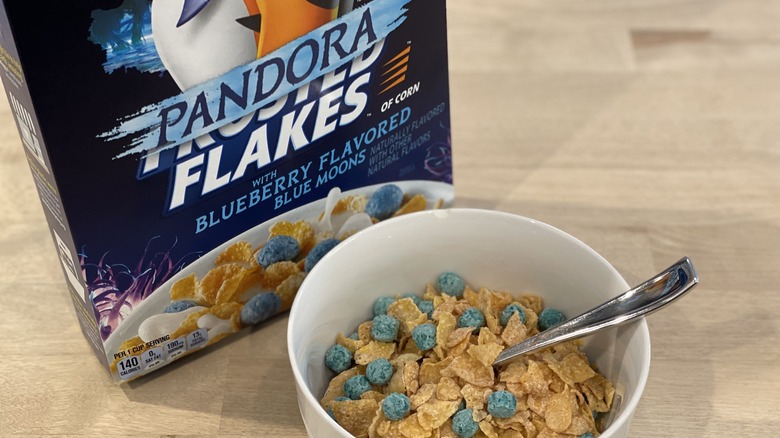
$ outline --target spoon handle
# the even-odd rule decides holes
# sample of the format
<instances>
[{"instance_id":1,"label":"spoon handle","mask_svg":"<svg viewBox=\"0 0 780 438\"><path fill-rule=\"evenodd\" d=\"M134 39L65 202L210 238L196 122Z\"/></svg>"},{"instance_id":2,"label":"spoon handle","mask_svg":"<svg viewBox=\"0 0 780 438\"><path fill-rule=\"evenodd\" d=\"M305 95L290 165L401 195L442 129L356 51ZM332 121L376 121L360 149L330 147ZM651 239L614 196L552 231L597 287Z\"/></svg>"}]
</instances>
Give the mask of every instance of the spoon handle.
<instances>
[{"instance_id":1,"label":"spoon handle","mask_svg":"<svg viewBox=\"0 0 780 438\"><path fill-rule=\"evenodd\" d=\"M572 319L529 338L503 351L494 362L494 366L501 365L522 355L546 348L555 344L582 337L605 328L626 323L634 319L651 313L676 300L694 287L700 280L689 258L685 257L676 263L645 282L609 301Z\"/></svg>"}]
</instances>

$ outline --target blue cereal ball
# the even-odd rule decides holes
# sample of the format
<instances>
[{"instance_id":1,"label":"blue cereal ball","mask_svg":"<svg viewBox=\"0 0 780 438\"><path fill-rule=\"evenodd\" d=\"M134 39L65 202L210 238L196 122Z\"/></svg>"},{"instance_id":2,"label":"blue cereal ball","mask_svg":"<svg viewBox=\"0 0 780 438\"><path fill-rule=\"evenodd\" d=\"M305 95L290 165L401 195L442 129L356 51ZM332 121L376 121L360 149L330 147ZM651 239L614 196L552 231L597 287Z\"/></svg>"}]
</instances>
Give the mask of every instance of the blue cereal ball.
<instances>
[{"instance_id":1,"label":"blue cereal ball","mask_svg":"<svg viewBox=\"0 0 780 438\"><path fill-rule=\"evenodd\" d=\"M398 421L404 418L410 412L410 400L405 394L397 393L390 393L382 402L382 410L386 418L392 421Z\"/></svg>"},{"instance_id":2,"label":"blue cereal ball","mask_svg":"<svg viewBox=\"0 0 780 438\"><path fill-rule=\"evenodd\" d=\"M350 400L349 398L345 397L337 397L332 401L337 402L346 401ZM328 412L329 416L335 420L336 420L335 416L333 412L332 407L328 407L327 410L327 414Z\"/></svg>"},{"instance_id":3,"label":"blue cereal ball","mask_svg":"<svg viewBox=\"0 0 780 438\"><path fill-rule=\"evenodd\" d=\"M452 431L460 438L471 438L476 434L479 429L478 423L473 420L473 416L472 409L463 409L455 414L452 419Z\"/></svg>"},{"instance_id":4,"label":"blue cereal ball","mask_svg":"<svg viewBox=\"0 0 780 438\"><path fill-rule=\"evenodd\" d=\"M400 323L398 320L391 316L385 315L378 315L373 319L371 332L374 339L381 342L393 342L396 338Z\"/></svg>"},{"instance_id":5,"label":"blue cereal ball","mask_svg":"<svg viewBox=\"0 0 780 438\"><path fill-rule=\"evenodd\" d=\"M458 319L458 326L462 328L469 327L475 327L474 332L476 333L480 327L485 326L485 318L481 311L480 311L475 307L469 307Z\"/></svg>"},{"instance_id":6,"label":"blue cereal ball","mask_svg":"<svg viewBox=\"0 0 780 438\"><path fill-rule=\"evenodd\" d=\"M357 333L353 333L347 338L354 340L359 340L359 334Z\"/></svg>"},{"instance_id":7,"label":"blue cereal ball","mask_svg":"<svg viewBox=\"0 0 780 438\"><path fill-rule=\"evenodd\" d=\"M587 432L579 436L579 438L594 438L594 436L591 432Z\"/></svg>"},{"instance_id":8,"label":"blue cereal ball","mask_svg":"<svg viewBox=\"0 0 780 438\"><path fill-rule=\"evenodd\" d=\"M257 295L253 297L245 304L240 313L240 320L243 325L254 325L266 320L280 311L281 303L281 299L274 293L269 292Z\"/></svg>"},{"instance_id":9,"label":"blue cereal ball","mask_svg":"<svg viewBox=\"0 0 780 438\"><path fill-rule=\"evenodd\" d=\"M432 319L432 316L434 308L433 302L428 300L423 300L425 301L420 301L417 305L418 309L422 312L426 314L427 314L428 319Z\"/></svg>"},{"instance_id":10,"label":"blue cereal ball","mask_svg":"<svg viewBox=\"0 0 780 438\"><path fill-rule=\"evenodd\" d=\"M279 235L271 238L260 251L257 256L257 261L264 269L275 263L294 260L300 254L300 246L298 241L292 237L284 235Z\"/></svg>"},{"instance_id":11,"label":"blue cereal ball","mask_svg":"<svg viewBox=\"0 0 780 438\"><path fill-rule=\"evenodd\" d=\"M560 324L567 320L562 312L558 310L551 308L545 308L539 315L538 320L538 324L539 328L543 331Z\"/></svg>"},{"instance_id":12,"label":"blue cereal ball","mask_svg":"<svg viewBox=\"0 0 780 438\"><path fill-rule=\"evenodd\" d=\"M373 308L374 316L386 315L388 307L396 301L394 297L385 296L387 297L381 297L374 302Z\"/></svg>"},{"instance_id":13,"label":"blue cereal ball","mask_svg":"<svg viewBox=\"0 0 780 438\"><path fill-rule=\"evenodd\" d=\"M401 207L403 200L403 192L397 185L389 184L380 188L373 193L365 207L365 212L370 216L380 220L384 220L390 217Z\"/></svg>"},{"instance_id":14,"label":"blue cereal ball","mask_svg":"<svg viewBox=\"0 0 780 438\"><path fill-rule=\"evenodd\" d=\"M518 313L521 323L525 324L527 319L524 310L517 304L513 303L506 306L503 310L500 315L500 321L501 325L506 326L511 317L514 313Z\"/></svg>"},{"instance_id":15,"label":"blue cereal ball","mask_svg":"<svg viewBox=\"0 0 780 438\"><path fill-rule=\"evenodd\" d=\"M344 394L352 400L356 400L360 399L361 395L366 392L372 389L371 383L369 381L365 376L361 375L357 375L349 379L344 383L343 390Z\"/></svg>"},{"instance_id":16,"label":"blue cereal ball","mask_svg":"<svg viewBox=\"0 0 780 438\"><path fill-rule=\"evenodd\" d=\"M422 351L426 351L432 349L436 344L436 338L437 330L435 325L431 323L426 323L415 327L412 331L412 337L418 349Z\"/></svg>"},{"instance_id":17,"label":"blue cereal ball","mask_svg":"<svg viewBox=\"0 0 780 438\"><path fill-rule=\"evenodd\" d=\"M458 275L451 272L445 272L440 275L437 282L437 286L439 291L448 295L459 298L462 296L465 289L465 281Z\"/></svg>"},{"instance_id":18,"label":"blue cereal ball","mask_svg":"<svg viewBox=\"0 0 780 438\"><path fill-rule=\"evenodd\" d=\"M327 239L318 243L309 253L306 258L304 267L306 272L310 272L314 267L323 257L341 242L337 239Z\"/></svg>"},{"instance_id":19,"label":"blue cereal ball","mask_svg":"<svg viewBox=\"0 0 780 438\"><path fill-rule=\"evenodd\" d=\"M373 361L368 364L366 370L366 376L371 384L380 386L385 385L389 382L393 374L393 366L387 359L381 358Z\"/></svg>"},{"instance_id":20,"label":"blue cereal ball","mask_svg":"<svg viewBox=\"0 0 780 438\"><path fill-rule=\"evenodd\" d=\"M325 362L326 366L335 372L340 373L348 369L352 362L353 356L351 352L341 345L337 344L331 347L326 351L325 358Z\"/></svg>"},{"instance_id":21,"label":"blue cereal ball","mask_svg":"<svg viewBox=\"0 0 780 438\"><path fill-rule=\"evenodd\" d=\"M515 397L511 392L505 391L495 391L488 396L488 412L495 417L505 419L513 417L515 415L517 406L517 401Z\"/></svg>"},{"instance_id":22,"label":"blue cereal ball","mask_svg":"<svg viewBox=\"0 0 780 438\"><path fill-rule=\"evenodd\" d=\"M406 298L410 298L416 304L414 305L419 305L419 304L422 300L420 297L412 293L408 293L401 296L402 299Z\"/></svg>"},{"instance_id":23,"label":"blue cereal ball","mask_svg":"<svg viewBox=\"0 0 780 438\"><path fill-rule=\"evenodd\" d=\"M191 308L200 305L194 301L188 300L182 300L180 301L174 301L164 309L164 313L178 313Z\"/></svg>"}]
</instances>

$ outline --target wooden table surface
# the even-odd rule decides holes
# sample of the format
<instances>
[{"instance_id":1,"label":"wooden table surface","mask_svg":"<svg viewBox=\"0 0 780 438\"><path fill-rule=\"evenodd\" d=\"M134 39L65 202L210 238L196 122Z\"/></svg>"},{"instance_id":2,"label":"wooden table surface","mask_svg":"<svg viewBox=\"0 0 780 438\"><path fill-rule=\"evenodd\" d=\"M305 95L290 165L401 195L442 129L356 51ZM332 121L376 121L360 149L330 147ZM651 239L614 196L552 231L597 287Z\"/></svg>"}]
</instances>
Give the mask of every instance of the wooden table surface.
<instances>
[{"instance_id":1,"label":"wooden table surface","mask_svg":"<svg viewBox=\"0 0 780 438\"><path fill-rule=\"evenodd\" d=\"M631 437L759 437L780 435L780 321L780 25L780 0L449 0L451 83L457 205L502 210L546 221L578 237L610 260L631 284L688 255L700 272L702 285L676 305L649 318L653 350L651 375L632 426ZM117 387L109 379L80 332L32 180L6 101L2 98L0 122L0 435L199 435L305 437L283 341L288 318L278 317L260 333L247 333L132 384Z\"/></svg>"}]
</instances>

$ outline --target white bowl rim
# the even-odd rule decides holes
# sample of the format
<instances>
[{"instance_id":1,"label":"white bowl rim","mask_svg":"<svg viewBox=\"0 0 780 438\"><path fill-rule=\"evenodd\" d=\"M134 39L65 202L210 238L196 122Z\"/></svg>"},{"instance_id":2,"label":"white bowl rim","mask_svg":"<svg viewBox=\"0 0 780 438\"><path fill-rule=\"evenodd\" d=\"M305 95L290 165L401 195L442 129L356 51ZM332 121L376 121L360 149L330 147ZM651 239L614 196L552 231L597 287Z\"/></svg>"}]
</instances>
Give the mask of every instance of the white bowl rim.
<instances>
[{"instance_id":1,"label":"white bowl rim","mask_svg":"<svg viewBox=\"0 0 780 438\"><path fill-rule=\"evenodd\" d=\"M602 262L617 277L623 279L617 269L602 256L579 239L553 226L543 222L516 214L493 210L470 208L451 208L442 210L427 210L406 215L379 223L350 237L332 250L321 259L318 266L331 258L353 240L366 233L376 233L381 232L383 228L401 226L404 222L417 220L421 217L434 216L439 217L443 214L450 215L483 215L530 223L553 232L571 241ZM636 390L630 395L623 411L600 436L609 438L611 434L607 435L611 429L616 430L624 426L630 419L635 411L648 380L652 352L648 324L643 316L635 322L637 333L647 346L647 354L640 368ZM297 293L288 317L287 342L289 360L297 386L308 402L314 406L320 406L319 402L314 396L300 373L297 360L294 353L295 342L292 329L297 318L297 304L301 295ZM345 437L351 436L332 418L321 409L318 412ZM305 279L301 287L307 283ZM317 266L312 271L317 271Z\"/></svg>"}]
</instances>

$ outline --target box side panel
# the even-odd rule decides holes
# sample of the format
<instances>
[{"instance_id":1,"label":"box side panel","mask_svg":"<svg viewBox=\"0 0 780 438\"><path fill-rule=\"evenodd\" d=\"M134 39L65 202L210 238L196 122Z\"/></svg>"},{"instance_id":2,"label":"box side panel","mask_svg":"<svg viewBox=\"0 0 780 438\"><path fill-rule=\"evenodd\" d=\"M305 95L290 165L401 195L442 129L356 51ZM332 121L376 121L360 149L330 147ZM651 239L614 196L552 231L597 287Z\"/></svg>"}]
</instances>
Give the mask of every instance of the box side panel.
<instances>
[{"instance_id":1,"label":"box side panel","mask_svg":"<svg viewBox=\"0 0 780 438\"><path fill-rule=\"evenodd\" d=\"M32 174L55 245L82 330L92 345L101 361L106 365L106 359L98 330L97 318L90 303L88 294L82 274L79 257L73 241L54 173L54 164L50 161L40 124L36 115L34 103L24 73L23 63L19 55L13 33L13 27L9 19L4 2L0 1L0 62L3 85L25 150Z\"/></svg>"}]
</instances>

